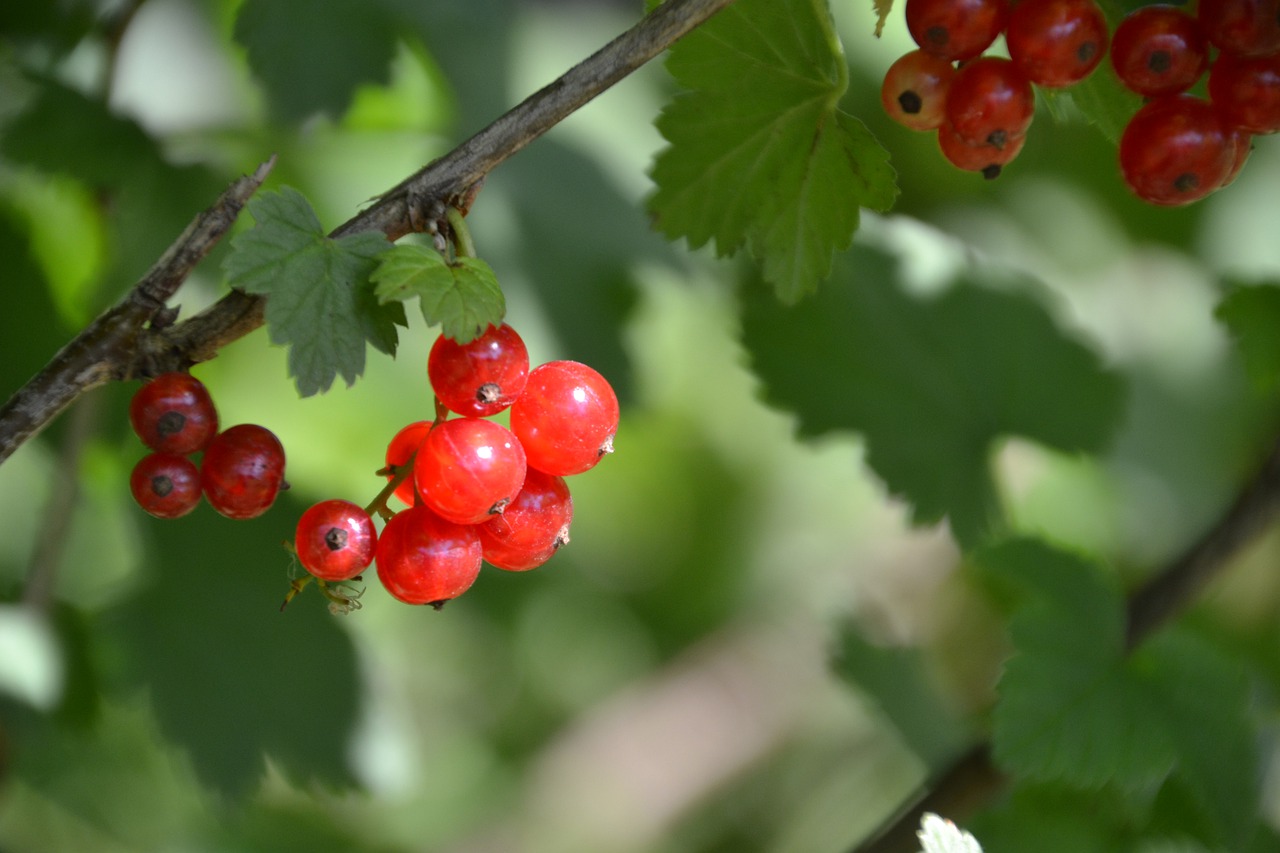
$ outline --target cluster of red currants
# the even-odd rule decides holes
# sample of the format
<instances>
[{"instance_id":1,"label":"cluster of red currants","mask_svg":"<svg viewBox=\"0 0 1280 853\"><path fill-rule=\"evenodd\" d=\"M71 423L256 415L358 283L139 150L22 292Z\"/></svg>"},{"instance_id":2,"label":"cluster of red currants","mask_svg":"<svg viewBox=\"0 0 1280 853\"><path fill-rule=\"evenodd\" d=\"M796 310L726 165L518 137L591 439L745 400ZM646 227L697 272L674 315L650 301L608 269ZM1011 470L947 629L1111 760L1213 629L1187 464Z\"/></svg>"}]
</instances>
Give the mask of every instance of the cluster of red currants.
<instances>
[{"instance_id":1,"label":"cluster of red currants","mask_svg":"<svg viewBox=\"0 0 1280 853\"><path fill-rule=\"evenodd\" d=\"M287 487L284 480L285 454L279 439L268 429L254 424L241 424L218 432L219 418L212 399L204 384L185 372L161 374L142 386L130 400L129 416L134 432L152 452L137 463L130 477L131 492L139 505L153 516L169 519L181 517L193 511L203 495L217 512L232 519L249 519L263 514L274 502L280 490ZM191 456L199 453L201 458L198 466Z\"/></svg>"},{"instance_id":2,"label":"cluster of red currants","mask_svg":"<svg viewBox=\"0 0 1280 853\"><path fill-rule=\"evenodd\" d=\"M391 439L385 454L387 486L368 508L335 498L311 506L299 520L294 544L299 561L312 576L329 583L355 579L376 559L378 579L392 596L407 603L440 605L469 589L485 562L503 570L524 571L545 563L568 539L573 507L565 477L585 472L611 451L619 417L618 401L609 383L596 370L574 361L552 361L531 370L526 345L511 327L503 323L463 346L442 336L433 345L428 360L428 376L437 399L435 420L409 423ZM397 512L388 508L387 499L394 496L408 507ZM509 410L509 428L488 418ZM375 532L374 513L386 519L380 535Z\"/></svg>"},{"instance_id":3,"label":"cluster of red currants","mask_svg":"<svg viewBox=\"0 0 1280 853\"><path fill-rule=\"evenodd\" d=\"M1100 64L1110 44L1111 63L1124 86L1150 99L1130 120L1120 142L1120 165L1126 183L1137 196L1154 204L1177 205L1197 200L1234 180L1248 156L1251 135L1280 131L1280 0L1201 0L1195 16L1169 5L1149 6L1128 14L1110 39L1105 16L1094 0L906 0L906 23L919 48L899 58L887 71L880 95L888 115L911 130L937 131L940 150L953 165L994 178L1021 151L1034 111L1034 87L1061 89L1085 79ZM1207 100L1184 94L1210 68ZM982 55L1003 32L1009 59ZM1211 46L1218 51L1211 64Z\"/></svg>"}]
</instances>

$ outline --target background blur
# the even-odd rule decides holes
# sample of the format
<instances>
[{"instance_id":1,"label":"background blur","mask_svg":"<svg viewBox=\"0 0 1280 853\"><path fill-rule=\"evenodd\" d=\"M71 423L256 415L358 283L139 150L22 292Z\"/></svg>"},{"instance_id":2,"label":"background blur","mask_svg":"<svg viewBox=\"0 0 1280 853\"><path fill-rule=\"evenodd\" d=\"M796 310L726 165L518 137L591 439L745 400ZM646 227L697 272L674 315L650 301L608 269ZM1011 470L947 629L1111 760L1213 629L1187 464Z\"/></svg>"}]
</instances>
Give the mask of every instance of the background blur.
<instances>
[{"instance_id":1,"label":"background blur","mask_svg":"<svg viewBox=\"0 0 1280 853\"><path fill-rule=\"evenodd\" d=\"M311 589L278 614L291 572L283 541L307 504L328 497L370 501L389 437L432 412L424 359L435 334L414 315L394 361L372 351L361 382L300 401L286 376L284 355L260 329L193 371L211 388L224 424L260 422L283 439L292 489L260 520L231 523L204 507L181 521L159 522L132 505L126 478L142 451L124 416L133 384L96 391L0 467L0 720L4 735L0 847L14 853L45 850L834 851L849 849L976 733L1005 649L1001 624L980 592L967 586L947 527L917 528L864 465L857 435L799 442L790 416L762 405L738 332L738 264L664 243L646 224L647 167L662 142L651 124L671 86L654 64L601 97L492 174L468 219L480 253L495 268L534 363L572 357L603 371L624 398L617 453L575 480L573 542L540 571L515 576L487 568L469 593L439 612L400 605L371 582L358 613L334 617ZM522 2L388 3L417 24L398 31L390 77L325 115L321 69L284 55L269 99L232 37L237 1L150 0L137 4L73 2L0 12L0 397L19 387L83 324L122 293L232 178L279 154L270 185L301 188L330 227L604 43L638 17L640 4ZM865 121L890 151L902 192L892 217L865 216L861 240L901 258L908 285L925 290L971 261L1036 276L1053 317L1130 383L1126 423L1108 455L1075 459L1012 440L996 456L1003 497L1017 526L1098 556L1133 578L1162 564L1223 509L1275 423L1276 407L1251 392L1225 332L1211 316L1226 280L1274 279L1280 271L1280 144L1261 138L1240 182L1191 209L1157 210L1130 198L1116 173L1114 146L1084 122L1039 115L1021 158L993 183L949 168L930 139L890 125L877 103L880 76L910 44L898 11L877 41L868 8L833 2L854 79L844 108ZM1280 535L1252 548L1199 605L1202 618L1238 628L1277 652ZM304 0L278 4L298 36L360 55L361 27L336 28ZM212 302L223 290L216 252L178 293L184 316ZM903 714L915 714L932 747L909 749L899 735ZM61 87L39 101L18 67L39 67ZM90 23L103 11L122 17L112 33Z\"/></svg>"}]
</instances>

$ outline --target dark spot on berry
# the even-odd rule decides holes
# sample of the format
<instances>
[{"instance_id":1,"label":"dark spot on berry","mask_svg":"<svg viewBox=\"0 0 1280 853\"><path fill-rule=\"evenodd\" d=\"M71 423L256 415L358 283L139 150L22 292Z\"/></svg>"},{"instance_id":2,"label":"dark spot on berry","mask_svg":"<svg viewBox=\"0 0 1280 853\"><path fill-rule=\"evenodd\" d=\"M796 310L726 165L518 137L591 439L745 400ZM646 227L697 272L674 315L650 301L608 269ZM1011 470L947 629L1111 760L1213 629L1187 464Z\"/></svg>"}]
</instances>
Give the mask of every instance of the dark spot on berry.
<instances>
[{"instance_id":1,"label":"dark spot on berry","mask_svg":"<svg viewBox=\"0 0 1280 853\"><path fill-rule=\"evenodd\" d=\"M348 538L348 531L342 528L334 526L330 528L326 533L324 539L325 545L330 551L335 552L342 550L347 546Z\"/></svg>"},{"instance_id":2,"label":"dark spot on berry","mask_svg":"<svg viewBox=\"0 0 1280 853\"><path fill-rule=\"evenodd\" d=\"M1173 185L1176 190L1180 192L1188 192L1196 190L1199 186L1200 182L1196 174L1188 172L1180 175L1173 181Z\"/></svg>"},{"instance_id":3,"label":"dark spot on berry","mask_svg":"<svg viewBox=\"0 0 1280 853\"><path fill-rule=\"evenodd\" d=\"M949 32L945 26L936 25L928 28L925 32L926 40L935 45L940 46L944 46L948 44L949 40Z\"/></svg>"},{"instance_id":4,"label":"dark spot on berry","mask_svg":"<svg viewBox=\"0 0 1280 853\"><path fill-rule=\"evenodd\" d=\"M897 100L902 110L905 114L914 115L919 113L923 105L920 95L912 90L906 90L898 96Z\"/></svg>"},{"instance_id":5,"label":"dark spot on berry","mask_svg":"<svg viewBox=\"0 0 1280 853\"><path fill-rule=\"evenodd\" d=\"M562 547L570 542L569 525L567 524L560 528L553 543L553 550L558 550Z\"/></svg>"},{"instance_id":6,"label":"dark spot on berry","mask_svg":"<svg viewBox=\"0 0 1280 853\"><path fill-rule=\"evenodd\" d=\"M1152 72L1162 74L1168 72L1171 68L1173 63L1171 54L1167 51L1157 50L1150 55L1147 62L1148 69Z\"/></svg>"},{"instance_id":7,"label":"dark spot on berry","mask_svg":"<svg viewBox=\"0 0 1280 853\"><path fill-rule=\"evenodd\" d=\"M982 176L987 180L993 180L999 177L1002 171L1002 167L996 164L992 164L983 168L981 171Z\"/></svg>"},{"instance_id":8,"label":"dark spot on berry","mask_svg":"<svg viewBox=\"0 0 1280 853\"><path fill-rule=\"evenodd\" d=\"M996 148L1002 150L1008 140L1008 133L1003 129L998 129L991 132L986 139L986 142Z\"/></svg>"},{"instance_id":9,"label":"dark spot on berry","mask_svg":"<svg viewBox=\"0 0 1280 853\"><path fill-rule=\"evenodd\" d=\"M178 411L167 411L157 420L157 432L161 437L165 437L177 434L181 432L185 426L186 417Z\"/></svg>"},{"instance_id":10,"label":"dark spot on berry","mask_svg":"<svg viewBox=\"0 0 1280 853\"><path fill-rule=\"evenodd\" d=\"M154 494L159 497L166 497L173 491L174 485L172 481L168 476L162 475L158 475L151 478L151 489Z\"/></svg>"},{"instance_id":11,"label":"dark spot on berry","mask_svg":"<svg viewBox=\"0 0 1280 853\"><path fill-rule=\"evenodd\" d=\"M426 604L431 607L436 611L440 611L444 607L448 600L446 599L434 601Z\"/></svg>"},{"instance_id":12,"label":"dark spot on berry","mask_svg":"<svg viewBox=\"0 0 1280 853\"><path fill-rule=\"evenodd\" d=\"M1093 41L1088 41L1080 44L1076 51L1077 58L1081 64L1086 64L1091 61L1098 51L1098 44Z\"/></svg>"},{"instance_id":13,"label":"dark spot on berry","mask_svg":"<svg viewBox=\"0 0 1280 853\"><path fill-rule=\"evenodd\" d=\"M495 383L490 382L482 384L477 390L476 395L477 402L484 404L490 404L498 402L501 397L501 388Z\"/></svg>"}]
</instances>

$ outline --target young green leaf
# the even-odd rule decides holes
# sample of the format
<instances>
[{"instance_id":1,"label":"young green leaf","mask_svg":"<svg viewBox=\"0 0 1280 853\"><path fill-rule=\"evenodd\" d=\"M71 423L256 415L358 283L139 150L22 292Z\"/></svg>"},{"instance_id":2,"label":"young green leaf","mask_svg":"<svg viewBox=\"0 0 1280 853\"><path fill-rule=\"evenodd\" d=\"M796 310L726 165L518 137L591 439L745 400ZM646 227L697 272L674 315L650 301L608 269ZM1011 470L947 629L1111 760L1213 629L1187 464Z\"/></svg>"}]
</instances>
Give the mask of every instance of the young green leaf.
<instances>
[{"instance_id":1,"label":"young green leaf","mask_svg":"<svg viewBox=\"0 0 1280 853\"><path fill-rule=\"evenodd\" d=\"M307 396L329 389L339 373L349 386L364 372L366 342L391 355L398 341L395 325L405 325L402 305L384 305L373 298L370 276L389 245L381 233L365 233L329 240L305 197L289 187L276 192L261 193L247 207L256 222L252 228L232 239L232 251L223 263L231 286L267 297L265 316L272 342L289 347L288 366L300 395Z\"/></svg>"},{"instance_id":2,"label":"young green leaf","mask_svg":"<svg viewBox=\"0 0 1280 853\"><path fill-rule=\"evenodd\" d=\"M475 258L458 258L450 262L433 249L416 245L400 245L385 253L372 276L377 299L382 303L402 302L418 296L424 320L431 325L440 325L444 335L462 344L470 342L489 326L501 324L505 311L505 300L492 269L482 260Z\"/></svg>"},{"instance_id":3,"label":"young green leaf","mask_svg":"<svg viewBox=\"0 0 1280 853\"><path fill-rule=\"evenodd\" d=\"M676 97L657 120L657 127L670 144L657 156L651 173L657 188L649 203L659 229L671 239L685 238L695 248L713 240L718 254L728 255L743 247L764 264L764 275L784 302L796 302L829 274L833 252L847 247L859 222L859 207L888 210L897 193L887 154L858 120L839 111L837 105L848 84L847 68L825 3L820 0L738 0L674 46L666 66L688 91Z\"/></svg>"},{"instance_id":4,"label":"young green leaf","mask_svg":"<svg viewBox=\"0 0 1280 853\"><path fill-rule=\"evenodd\" d=\"M1251 381L1258 390L1265 392L1280 386L1280 287L1269 285L1237 287L1224 298L1215 311L1216 317L1228 326L1235 338Z\"/></svg>"}]
</instances>

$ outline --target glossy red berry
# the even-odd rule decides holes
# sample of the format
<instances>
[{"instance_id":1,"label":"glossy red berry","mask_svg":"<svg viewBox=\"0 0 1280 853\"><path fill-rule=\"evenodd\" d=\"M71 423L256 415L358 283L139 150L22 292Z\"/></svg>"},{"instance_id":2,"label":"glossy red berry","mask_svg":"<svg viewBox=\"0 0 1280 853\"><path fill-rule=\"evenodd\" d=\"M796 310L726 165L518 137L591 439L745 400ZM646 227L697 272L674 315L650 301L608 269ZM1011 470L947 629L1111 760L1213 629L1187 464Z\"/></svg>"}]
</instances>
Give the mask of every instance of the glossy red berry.
<instances>
[{"instance_id":1,"label":"glossy red berry","mask_svg":"<svg viewBox=\"0 0 1280 853\"><path fill-rule=\"evenodd\" d=\"M1004 28L1009 8L1008 0L907 0L905 14L907 27L914 40L924 51L948 60L964 60L979 56Z\"/></svg>"},{"instance_id":2,"label":"glossy red berry","mask_svg":"<svg viewBox=\"0 0 1280 853\"><path fill-rule=\"evenodd\" d=\"M130 478L131 493L141 508L155 517L169 519L182 517L192 511L199 503L201 496L201 477L197 466L186 457L176 454L157 452L145 456L135 465Z\"/></svg>"},{"instance_id":3,"label":"glossy red berry","mask_svg":"<svg viewBox=\"0 0 1280 853\"><path fill-rule=\"evenodd\" d=\"M482 552L476 526L455 524L439 517L426 506L419 505L396 514L385 526L378 540L376 557L378 578L391 595L406 603L439 605L462 594L473 584L481 569Z\"/></svg>"},{"instance_id":4,"label":"glossy red berry","mask_svg":"<svg viewBox=\"0 0 1280 853\"><path fill-rule=\"evenodd\" d=\"M218 416L210 394L199 380L187 373L171 372L156 377L145 384L134 394L130 402L129 415L134 431L147 447L157 451L184 455L203 450L218 431Z\"/></svg>"},{"instance_id":5,"label":"glossy red berry","mask_svg":"<svg viewBox=\"0 0 1280 853\"><path fill-rule=\"evenodd\" d=\"M498 568L510 571L525 571L542 565L563 545L568 543L573 510L569 487L563 478L529 469L520 493L501 515L477 527L485 561Z\"/></svg>"},{"instance_id":6,"label":"glossy red berry","mask_svg":"<svg viewBox=\"0 0 1280 853\"><path fill-rule=\"evenodd\" d=\"M463 416L488 417L508 408L524 388L529 370L529 360L527 350L521 337L507 323L496 327L491 325L486 332L463 346L441 335L434 344L428 357L428 376L436 395L448 409Z\"/></svg>"},{"instance_id":7,"label":"glossy red berry","mask_svg":"<svg viewBox=\"0 0 1280 853\"><path fill-rule=\"evenodd\" d=\"M356 504L340 499L331 499L317 503L306 510L298 520L295 537L295 549L300 562L309 573L322 580L334 582L348 580L360 575L370 564L374 557L377 543L377 534L372 520L367 512Z\"/></svg>"},{"instance_id":8,"label":"glossy red berry","mask_svg":"<svg viewBox=\"0 0 1280 853\"><path fill-rule=\"evenodd\" d=\"M1233 163L1222 183L1222 187L1229 186L1238 176L1250 156L1252 149L1252 134L1239 128L1231 128L1230 135L1230 147L1233 152Z\"/></svg>"},{"instance_id":9,"label":"glossy red berry","mask_svg":"<svg viewBox=\"0 0 1280 853\"><path fill-rule=\"evenodd\" d=\"M613 451L613 440L619 422L619 408L616 396L608 381L594 369L575 361L552 361L532 370L525 391L511 408L511 428L524 448L529 466L548 474L568 476L589 470L606 454Z\"/></svg>"},{"instance_id":10,"label":"glossy red berry","mask_svg":"<svg viewBox=\"0 0 1280 853\"><path fill-rule=\"evenodd\" d=\"M1126 183L1139 198L1158 205L1181 205L1201 199L1222 186L1237 160L1237 150L1233 135L1210 104L1203 100L1183 94L1153 100L1140 109L1125 127L1119 146L1119 161Z\"/></svg>"},{"instance_id":11,"label":"glossy red berry","mask_svg":"<svg viewBox=\"0 0 1280 853\"><path fill-rule=\"evenodd\" d=\"M923 131L935 129L943 123L945 99L955 72L951 62L916 49L903 55L890 66L882 83L881 100L886 113L898 123L913 130Z\"/></svg>"},{"instance_id":12,"label":"glossy red berry","mask_svg":"<svg viewBox=\"0 0 1280 853\"><path fill-rule=\"evenodd\" d=\"M255 518L265 512L273 503L284 482L285 455L281 443L272 432L258 425L242 424L230 428L218 434L205 450L201 465L201 476L204 493L211 506L222 515L235 519Z\"/></svg>"},{"instance_id":13,"label":"glossy red berry","mask_svg":"<svg viewBox=\"0 0 1280 853\"><path fill-rule=\"evenodd\" d=\"M1280 0L1199 0L1198 18L1207 38L1222 51L1240 56L1262 56L1280 51Z\"/></svg>"},{"instance_id":14,"label":"glossy red berry","mask_svg":"<svg viewBox=\"0 0 1280 853\"><path fill-rule=\"evenodd\" d=\"M1226 53L1220 54L1210 71L1208 89L1210 99L1227 123L1254 134L1268 134L1280 131L1280 52L1267 56L1252 58L1239 58Z\"/></svg>"},{"instance_id":15,"label":"glossy red berry","mask_svg":"<svg viewBox=\"0 0 1280 853\"><path fill-rule=\"evenodd\" d=\"M403 427L390 441L386 450L384 460L388 468L403 466L411 460L421 446L432 426L432 421L418 421ZM394 496L410 507L415 503L415 484L413 474L411 470L408 475L395 489ZM388 473L387 477L390 481L394 475Z\"/></svg>"},{"instance_id":16,"label":"glossy red berry","mask_svg":"<svg viewBox=\"0 0 1280 853\"><path fill-rule=\"evenodd\" d=\"M1112 65L1123 84L1133 92L1149 97L1176 94L1187 90L1197 81L1208 67L1208 43L1197 20L1177 7L1165 5L1154 5L1140 8L1126 16L1117 27L1112 39L1110 53Z\"/></svg>"},{"instance_id":17,"label":"glossy red berry","mask_svg":"<svg viewBox=\"0 0 1280 853\"><path fill-rule=\"evenodd\" d=\"M1108 40L1108 26L1103 12L1093 0L1021 0L1011 9L1005 34L1009 54L1013 62L1032 83L1044 87L1065 87L1081 81L1093 71L1105 56Z\"/></svg>"},{"instance_id":18,"label":"glossy red berry","mask_svg":"<svg viewBox=\"0 0 1280 853\"><path fill-rule=\"evenodd\" d=\"M445 519L461 524L474 524L486 521L503 510L518 494L526 473L525 451L510 430L492 421L473 418L458 418L441 423L432 428L415 458L414 476L418 492L424 503Z\"/></svg>"},{"instance_id":19,"label":"glossy red berry","mask_svg":"<svg viewBox=\"0 0 1280 853\"><path fill-rule=\"evenodd\" d=\"M1020 152L1025 142L1025 134L1006 139L1001 149L989 143L974 145L961 138L950 125L945 124L937 130L940 149L946 159L953 165L961 170L980 172L988 181L1000 176L1004 166L1011 162Z\"/></svg>"},{"instance_id":20,"label":"glossy red berry","mask_svg":"<svg viewBox=\"0 0 1280 853\"><path fill-rule=\"evenodd\" d=\"M1010 60L994 57L982 57L960 67L952 84L945 103L946 120L963 140L973 145L989 144L998 149L1026 133L1032 119L1035 106L1033 88L1026 78Z\"/></svg>"}]
</instances>

